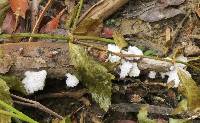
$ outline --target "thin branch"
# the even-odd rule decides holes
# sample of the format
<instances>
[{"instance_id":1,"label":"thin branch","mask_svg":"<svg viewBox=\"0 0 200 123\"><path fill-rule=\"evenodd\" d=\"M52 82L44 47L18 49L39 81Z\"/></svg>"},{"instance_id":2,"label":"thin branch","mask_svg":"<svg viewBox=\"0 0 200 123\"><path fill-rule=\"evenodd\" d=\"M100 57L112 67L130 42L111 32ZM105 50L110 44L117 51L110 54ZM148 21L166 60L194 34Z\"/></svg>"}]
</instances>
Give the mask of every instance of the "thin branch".
<instances>
[{"instance_id":1,"label":"thin branch","mask_svg":"<svg viewBox=\"0 0 200 123\"><path fill-rule=\"evenodd\" d=\"M80 99L80 97L81 97L87 93L87 89L83 89L73 92L64 92L56 93L52 93L41 95L40 94L37 98L36 96L36 100L40 100L48 98L57 98L68 97L76 99Z\"/></svg>"},{"instance_id":2,"label":"thin branch","mask_svg":"<svg viewBox=\"0 0 200 123\"><path fill-rule=\"evenodd\" d=\"M60 119L65 119L63 117L50 109L39 103L39 102L27 99L13 94L11 94L11 97L15 98L19 100L22 100L20 101L14 101L15 103L27 106L36 108L40 109L40 110L52 115Z\"/></svg>"},{"instance_id":3,"label":"thin branch","mask_svg":"<svg viewBox=\"0 0 200 123\"><path fill-rule=\"evenodd\" d=\"M38 28L44 16L44 15L47 11L51 5L53 1L54 0L49 0L43 10L39 16L39 18L38 18L32 31L32 34L36 33L38 30ZM29 42L31 42L33 38L34 37L30 37Z\"/></svg>"}]
</instances>

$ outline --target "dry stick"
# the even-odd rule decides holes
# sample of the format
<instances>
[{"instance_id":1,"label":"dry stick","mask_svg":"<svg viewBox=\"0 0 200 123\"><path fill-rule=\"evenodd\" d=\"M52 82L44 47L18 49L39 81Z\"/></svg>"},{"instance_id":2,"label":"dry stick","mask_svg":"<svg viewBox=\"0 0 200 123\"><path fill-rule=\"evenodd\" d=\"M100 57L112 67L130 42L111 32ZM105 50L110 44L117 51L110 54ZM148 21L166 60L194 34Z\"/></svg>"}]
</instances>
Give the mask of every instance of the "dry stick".
<instances>
[{"instance_id":1,"label":"dry stick","mask_svg":"<svg viewBox=\"0 0 200 123\"><path fill-rule=\"evenodd\" d=\"M32 34L36 33L38 30L38 28L44 16L44 15L47 11L51 5L53 1L54 0L49 0L48 2L39 16L39 18L38 18L32 31ZM33 38L31 37L30 36L29 42L31 42Z\"/></svg>"},{"instance_id":2,"label":"dry stick","mask_svg":"<svg viewBox=\"0 0 200 123\"><path fill-rule=\"evenodd\" d=\"M66 92L56 93L52 93L41 95L40 94L37 98L36 96L36 100L40 100L48 98L55 98L68 97L76 99L78 99L87 93L87 89L83 89L73 92Z\"/></svg>"},{"instance_id":3,"label":"dry stick","mask_svg":"<svg viewBox=\"0 0 200 123\"><path fill-rule=\"evenodd\" d=\"M11 94L11 97L15 98L19 100L22 100L20 101L14 101L15 103L23 105L32 107L40 109L40 110L52 115L60 119L65 119L63 117L50 109L39 103L39 102L27 99L13 94Z\"/></svg>"}]
</instances>

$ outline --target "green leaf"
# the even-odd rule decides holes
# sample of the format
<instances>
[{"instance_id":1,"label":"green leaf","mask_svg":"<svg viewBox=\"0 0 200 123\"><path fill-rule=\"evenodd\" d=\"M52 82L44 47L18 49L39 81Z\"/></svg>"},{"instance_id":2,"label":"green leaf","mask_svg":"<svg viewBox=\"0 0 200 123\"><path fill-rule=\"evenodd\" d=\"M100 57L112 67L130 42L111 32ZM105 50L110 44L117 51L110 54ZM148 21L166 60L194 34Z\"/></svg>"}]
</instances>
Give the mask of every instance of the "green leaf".
<instances>
[{"instance_id":1,"label":"green leaf","mask_svg":"<svg viewBox=\"0 0 200 123\"><path fill-rule=\"evenodd\" d=\"M181 82L181 88L180 90L183 95L187 98L187 102L188 110L190 111L197 112L200 108L200 89L197 85L195 81L191 78L191 76L186 73L187 72L182 69L178 69L177 72L178 70L178 75Z\"/></svg>"},{"instance_id":2,"label":"green leaf","mask_svg":"<svg viewBox=\"0 0 200 123\"><path fill-rule=\"evenodd\" d=\"M125 40L124 38L119 32L115 31L113 33L113 38L115 42L115 43L118 47L123 48L128 46L128 44Z\"/></svg>"},{"instance_id":3,"label":"green leaf","mask_svg":"<svg viewBox=\"0 0 200 123\"><path fill-rule=\"evenodd\" d=\"M92 94L92 98L98 103L99 103L100 107L107 111L109 107L111 104L111 92L112 84L111 80L115 78L114 77L112 74L108 73L108 70L103 66L97 62L87 55L86 51L81 47L77 45L70 43L69 44L69 50L70 54L71 62L75 67L80 78L85 85L88 89L91 94Z\"/></svg>"},{"instance_id":4,"label":"green leaf","mask_svg":"<svg viewBox=\"0 0 200 123\"><path fill-rule=\"evenodd\" d=\"M169 123L192 123L190 120L186 119L174 119L170 118L169 121Z\"/></svg>"},{"instance_id":5,"label":"green leaf","mask_svg":"<svg viewBox=\"0 0 200 123\"><path fill-rule=\"evenodd\" d=\"M148 106L145 106L141 107L141 108L137 116L138 118L138 122L141 123L157 123L156 120L149 119L147 116L148 114Z\"/></svg>"},{"instance_id":6,"label":"green leaf","mask_svg":"<svg viewBox=\"0 0 200 123\"><path fill-rule=\"evenodd\" d=\"M9 88L4 80L0 78L0 100L2 100L7 103L11 105L12 105L13 101L12 103L12 98L10 96ZM5 123L10 123L11 121L11 116L7 116L7 115L0 114L0 122ZM0 107L1 109L6 110L2 107Z\"/></svg>"},{"instance_id":7,"label":"green leaf","mask_svg":"<svg viewBox=\"0 0 200 123\"><path fill-rule=\"evenodd\" d=\"M155 56L156 55L156 51L152 50L148 50L144 52L144 55L147 56Z\"/></svg>"},{"instance_id":8,"label":"green leaf","mask_svg":"<svg viewBox=\"0 0 200 123\"><path fill-rule=\"evenodd\" d=\"M180 102L179 102L178 106L173 110L172 114L180 114L188 110L187 104L188 106L187 101L188 100L184 99Z\"/></svg>"},{"instance_id":9,"label":"green leaf","mask_svg":"<svg viewBox=\"0 0 200 123\"><path fill-rule=\"evenodd\" d=\"M105 24L108 26L115 26L117 22L115 19L109 19L107 20L106 20Z\"/></svg>"}]
</instances>

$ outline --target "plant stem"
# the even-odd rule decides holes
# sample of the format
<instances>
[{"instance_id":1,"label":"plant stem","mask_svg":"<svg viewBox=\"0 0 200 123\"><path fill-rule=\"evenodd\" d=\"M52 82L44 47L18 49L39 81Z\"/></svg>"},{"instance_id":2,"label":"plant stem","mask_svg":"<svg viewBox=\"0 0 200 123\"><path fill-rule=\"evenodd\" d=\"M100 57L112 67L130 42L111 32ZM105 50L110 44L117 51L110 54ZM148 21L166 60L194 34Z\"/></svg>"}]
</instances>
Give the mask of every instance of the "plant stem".
<instances>
[{"instance_id":1,"label":"plant stem","mask_svg":"<svg viewBox=\"0 0 200 123\"><path fill-rule=\"evenodd\" d=\"M0 114L1 114L13 117L17 118L23 121L25 121L31 123L39 123L35 121L34 122L29 120L26 118L11 112L6 111L2 110L0 110Z\"/></svg>"},{"instance_id":2,"label":"plant stem","mask_svg":"<svg viewBox=\"0 0 200 123\"><path fill-rule=\"evenodd\" d=\"M70 40L69 36L60 35L48 34L40 34L24 33L19 33L17 34L0 34L0 40L1 38L4 39L14 38L25 37L30 37L44 39L54 39L61 40L65 40L69 41ZM89 40L98 41L106 43L114 43L114 40L110 39L103 38L91 36L80 36L74 35L76 36L72 36L76 39L81 40Z\"/></svg>"},{"instance_id":3,"label":"plant stem","mask_svg":"<svg viewBox=\"0 0 200 123\"><path fill-rule=\"evenodd\" d=\"M19 33L15 34L0 34L0 38L5 39L9 39L9 38L13 39L21 37L31 37L35 38L48 39L56 39L65 40L69 40L69 38L63 35L58 35L44 34L39 34L25 33Z\"/></svg>"},{"instance_id":4,"label":"plant stem","mask_svg":"<svg viewBox=\"0 0 200 123\"><path fill-rule=\"evenodd\" d=\"M103 38L92 36L82 36L74 35L75 40L76 39L83 40L93 40L100 41L106 43L114 43L114 40L110 39Z\"/></svg>"},{"instance_id":5,"label":"plant stem","mask_svg":"<svg viewBox=\"0 0 200 123\"><path fill-rule=\"evenodd\" d=\"M83 4L84 0L80 0L79 2L79 6L78 10L76 14L76 16L74 20L74 22L72 28L72 33L75 29L77 24L81 11Z\"/></svg>"},{"instance_id":6,"label":"plant stem","mask_svg":"<svg viewBox=\"0 0 200 123\"><path fill-rule=\"evenodd\" d=\"M30 122L31 123L39 123L35 121L21 112L11 106L0 100L0 105L6 109L10 111L12 112L10 113L14 113L20 117L26 119L26 121Z\"/></svg>"}]
</instances>

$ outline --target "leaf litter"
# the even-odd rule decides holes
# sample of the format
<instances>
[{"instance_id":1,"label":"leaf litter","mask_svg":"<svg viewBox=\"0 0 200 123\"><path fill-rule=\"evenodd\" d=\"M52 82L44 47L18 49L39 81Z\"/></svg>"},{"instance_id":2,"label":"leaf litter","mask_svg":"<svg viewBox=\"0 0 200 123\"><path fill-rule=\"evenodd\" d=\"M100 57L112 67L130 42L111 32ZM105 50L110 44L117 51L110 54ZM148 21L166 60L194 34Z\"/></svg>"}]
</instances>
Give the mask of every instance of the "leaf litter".
<instances>
[{"instance_id":1,"label":"leaf litter","mask_svg":"<svg viewBox=\"0 0 200 123\"><path fill-rule=\"evenodd\" d=\"M117 0L108 2L104 0L98 1L89 0L84 2L80 20L75 21L80 6L73 0L58 0L44 14L36 32L44 33L52 35L59 34L70 36L69 53L70 65L73 69L70 73L66 72L66 80L65 85L53 85L52 88L48 81L55 81L47 78L45 87L43 91L36 92L33 96L37 96L46 92L57 92L58 89L61 95L65 91L69 92L76 91L81 88L87 88L88 94L76 99L77 95L69 96L77 100L74 101L67 97L67 100L58 101L60 105L55 105L54 109L59 111L66 116L67 121L61 120L53 120L53 122L65 122L78 121L80 116L80 121L86 120L86 122L94 120L105 122L137 122L141 123L150 122L190 122L188 119L200 120L198 118L200 95L198 84L199 80L198 67L199 69L199 46L198 39L190 38L190 35L199 35L199 2L194 0L190 3L184 0L144 0L135 2L126 0L122 1ZM31 32L29 16L30 1L26 0L21 1L3 0L0 3L0 9L10 5L10 11L8 7L3 11L0 11L2 16L0 19L2 32L7 34L20 33L25 31ZM0 77L5 80L0 82L5 85L4 87L26 94L22 83L20 83L25 77L14 78L15 76L3 76ZM77 34L79 36L100 36L109 39L113 39L113 44L108 44L97 42L92 43L86 40L84 42L91 45L83 46L73 43L79 43L76 38ZM139 114L130 116L128 106L123 109L126 114L117 111L112 111L112 104L119 104L123 103L130 105L136 105L131 111ZM152 114L150 110L146 107L141 108L141 104L150 104L149 109L153 106L160 106L158 113L159 115ZM38 11L37 16L44 9L46 2L42 1L37 7ZM181 54L187 57L189 62L182 61L176 61L177 56ZM51 107L56 101L49 98L43 102ZM163 111L173 107L174 112L166 116ZM55 56L61 52L53 52L52 57L56 64L56 58ZM131 101L131 98L135 96L140 97L140 101ZM188 12L190 8L193 12L189 17L183 18ZM182 50L178 54L174 49L180 46ZM57 42L54 40L44 40L44 42ZM89 104L92 100L91 106L81 106L79 105ZM178 115L180 119L174 119L174 114ZM187 24L196 25L190 29ZM146 67L140 64L146 60ZM167 65L161 65L159 59L165 64L167 60ZM18 41L27 41L26 37ZM180 27L181 20L186 20ZM127 55L138 55L140 56L129 57ZM9 95L9 91L1 91ZM183 62L184 66L176 66L181 64ZM173 47L168 47L171 42ZM107 47L102 51L97 50ZM175 37L175 43L171 40ZM98 59L104 59L106 60L96 61ZM123 9L112 9L121 7ZM89 57L88 50L92 56ZM17 82L12 85L13 80ZM32 41L39 41L37 38ZM164 75L168 76L163 80ZM55 80L59 83L62 80ZM197 76L194 81L193 76ZM8 95L6 99L11 99ZM23 111L27 112L26 107ZM70 27L76 27L74 30ZM193 57L197 59L192 61ZM63 106L69 104L66 108ZM106 21L108 16L111 17ZM173 94L173 98L169 96ZM186 111L186 115L181 115L185 113Z\"/></svg>"}]
</instances>

